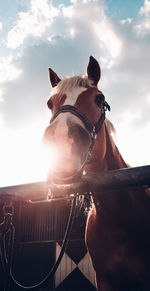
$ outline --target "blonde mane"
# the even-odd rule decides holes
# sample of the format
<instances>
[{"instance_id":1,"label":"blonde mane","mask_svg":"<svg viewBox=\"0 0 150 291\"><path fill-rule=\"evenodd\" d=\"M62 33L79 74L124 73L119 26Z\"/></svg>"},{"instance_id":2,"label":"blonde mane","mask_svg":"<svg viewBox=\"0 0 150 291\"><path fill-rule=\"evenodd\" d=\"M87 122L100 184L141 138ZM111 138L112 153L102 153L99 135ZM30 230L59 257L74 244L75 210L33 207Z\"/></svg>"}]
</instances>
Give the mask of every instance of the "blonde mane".
<instances>
[{"instance_id":1,"label":"blonde mane","mask_svg":"<svg viewBox=\"0 0 150 291\"><path fill-rule=\"evenodd\" d=\"M105 122L107 129L111 136L115 136L116 135L116 131L114 127L114 126L110 120L106 119L105 118Z\"/></svg>"},{"instance_id":2,"label":"blonde mane","mask_svg":"<svg viewBox=\"0 0 150 291\"><path fill-rule=\"evenodd\" d=\"M95 86L92 80L91 80L87 78L89 77L80 75L81 76L77 76L69 77L65 79L60 81L57 86L52 89L52 93L53 95L57 94L57 97L58 99L65 94L67 93L65 92L72 91L74 88L79 87L84 87L86 88L95 87Z\"/></svg>"}]
</instances>

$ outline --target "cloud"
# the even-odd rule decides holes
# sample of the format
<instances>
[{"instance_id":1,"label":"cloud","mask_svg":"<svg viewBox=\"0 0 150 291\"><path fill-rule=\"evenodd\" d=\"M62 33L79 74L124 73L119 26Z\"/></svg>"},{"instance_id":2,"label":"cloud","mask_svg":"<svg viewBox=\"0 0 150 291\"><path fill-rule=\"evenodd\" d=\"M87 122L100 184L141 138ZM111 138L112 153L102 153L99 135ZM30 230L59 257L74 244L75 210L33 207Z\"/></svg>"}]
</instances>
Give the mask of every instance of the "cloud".
<instances>
[{"instance_id":1,"label":"cloud","mask_svg":"<svg viewBox=\"0 0 150 291\"><path fill-rule=\"evenodd\" d=\"M66 6L62 4L57 8L53 6L49 0L31 0L28 11L18 13L18 19L14 26L9 32L7 36L7 46L14 49L18 47L26 41L26 39L29 39L28 45L33 43L33 38L35 38L35 44L37 40L47 39L49 42L54 41L55 38L59 36L63 38L75 39L83 44L85 39L87 46L94 47L93 44L97 39L97 50L101 50L101 55L113 58L117 57L121 50L122 43L121 38L117 33L112 23L105 14L105 6L103 1L99 2L94 0L82 1L81 0L71 1L70 5Z\"/></svg>"},{"instance_id":2,"label":"cloud","mask_svg":"<svg viewBox=\"0 0 150 291\"><path fill-rule=\"evenodd\" d=\"M147 43L143 41L142 44L134 33L134 23L130 22L130 26L120 25L120 27L106 16L104 3L97 1L83 1L75 0L68 6L62 5L57 8L57 15L51 24L51 29L45 27L39 38L41 42L37 41L34 45L29 45L24 49L21 57L14 61L13 66L19 68L23 72L19 79L19 82L14 82L8 83L5 89L5 102L4 111L7 113L13 109L15 114L13 120L14 124L19 124L22 117L25 121L28 112L29 119L40 114L41 106L43 111L42 95L48 96L49 88L46 69L50 66L63 78L68 75L85 73L88 59L91 54L96 57L101 64L102 70L102 79L100 83L100 87L104 92L111 103L113 108L112 118L116 123L124 112L124 108L129 106L134 113L134 106L140 106L142 114L148 102L145 98L147 92L150 88L148 76L149 69L147 60L150 56ZM45 12L47 5L41 9L41 3L49 3L46 1L32 1L29 10L26 14L30 18L31 14L37 14L42 11L46 24L49 19L49 9ZM5 114L5 121L11 122L11 118L9 114ZM15 98L10 100L9 96L11 92L15 92ZM20 110L17 112L18 105ZM36 111L34 105L34 104L36 104Z\"/></svg>"},{"instance_id":3,"label":"cloud","mask_svg":"<svg viewBox=\"0 0 150 291\"><path fill-rule=\"evenodd\" d=\"M14 66L20 70L21 72L18 79L14 79L14 74L12 73L9 77L10 80L13 75L13 80L9 81L8 79L3 85L3 103L1 109L3 113L4 125L8 128L17 128L24 127L29 124L36 120L42 123L42 115L46 108L46 101L48 97L48 91L49 87L48 80L48 62L46 59L46 66L44 60L45 56L44 56L45 50L48 58L48 53L45 48L44 52L42 45L37 47L33 46L28 48L18 57L12 59L12 69Z\"/></svg>"},{"instance_id":4,"label":"cloud","mask_svg":"<svg viewBox=\"0 0 150 291\"><path fill-rule=\"evenodd\" d=\"M7 126L18 127L31 120L40 118L41 121L45 111L47 98L50 90L47 75L49 65L63 78L68 75L77 74L82 74L86 73L86 68L89 57L92 53L99 60L102 55L107 61L107 66L120 54L122 41L111 21L105 15L105 7L103 2L93 1L74 1L68 7L61 5L52 13L52 6L48 0L37 1L32 0L28 12L20 12L17 23L8 34L9 46L14 48L24 42L29 35L33 38L38 35L38 41L36 38L34 44L29 42L22 50L19 56L14 59L10 58L9 62L12 66L11 70L7 69L7 73L3 74L3 78L6 78L3 96L4 101L3 103L4 121ZM2 68L8 68L7 63ZM19 78L15 81L15 74L17 79L17 73ZM13 82L8 82L13 78Z\"/></svg>"},{"instance_id":5,"label":"cloud","mask_svg":"<svg viewBox=\"0 0 150 291\"><path fill-rule=\"evenodd\" d=\"M17 78L21 75L22 71L19 67L18 69L16 65L15 67L15 61L14 63L13 56L11 55L7 56L9 57L4 57L0 59L0 83L5 83L3 82L11 81Z\"/></svg>"},{"instance_id":6,"label":"cloud","mask_svg":"<svg viewBox=\"0 0 150 291\"><path fill-rule=\"evenodd\" d=\"M2 22L0 22L0 30L2 30L3 26Z\"/></svg>"},{"instance_id":7,"label":"cloud","mask_svg":"<svg viewBox=\"0 0 150 291\"><path fill-rule=\"evenodd\" d=\"M149 0L145 0L144 2L144 6L141 7L139 13L142 15L149 16L150 12L150 1Z\"/></svg>"},{"instance_id":8,"label":"cloud","mask_svg":"<svg viewBox=\"0 0 150 291\"><path fill-rule=\"evenodd\" d=\"M149 106L150 106L150 92L147 96L147 98Z\"/></svg>"},{"instance_id":9,"label":"cloud","mask_svg":"<svg viewBox=\"0 0 150 291\"><path fill-rule=\"evenodd\" d=\"M150 93L149 73L149 65L147 60L150 59L150 45L146 40L141 42L136 39L136 36L133 36L132 31L128 34L128 40L124 36L124 40L121 57L116 60L113 65L109 70L105 66L103 74L104 76L103 85L103 90L112 106L113 113L109 115L111 115L113 120L115 124L121 123L126 110L130 108L130 116L135 116L135 120L130 120L130 127L134 131L135 127L139 128L145 126L149 119L148 98L147 98L149 91ZM139 122L139 115L134 114L138 111L141 117ZM126 115L126 122L128 122L129 114L128 117Z\"/></svg>"},{"instance_id":10,"label":"cloud","mask_svg":"<svg viewBox=\"0 0 150 291\"><path fill-rule=\"evenodd\" d=\"M51 67L61 78L75 74L85 74L87 64L90 55L92 55L100 62L102 70L102 78L100 82L99 87L104 93L113 110L107 115L117 128L120 149L124 154L131 153L129 162L134 164L138 159L142 165L142 159L146 160L145 152L147 148L144 144L149 145L149 138L147 133L149 129L149 94L150 90L149 75L150 43L148 39L143 38L143 34L135 35L135 18L131 21L127 19L123 20L123 23L116 22L111 18L106 15L104 2L98 1L71 1L69 5L62 4L55 10L50 1L46 0L38 1L32 1L27 12L20 12L16 24L10 31L7 38L7 43L11 48L15 48L25 44L20 51L20 55L2 59L2 72L6 72L1 75L3 87L3 102L1 102L2 118L4 128L11 128L11 139L14 135L19 145L25 128L32 126L32 133L28 134L26 129L26 137L23 142L27 143L26 148L32 143L32 149L36 148L36 142L34 142L34 132L40 128L40 132L44 130L49 121L50 114L46 108L46 104L50 90L48 79L48 67ZM140 158L134 148L145 149L143 155L140 151ZM17 148L16 142L14 148ZM21 143L20 147L24 147Z\"/></svg>"},{"instance_id":11,"label":"cloud","mask_svg":"<svg viewBox=\"0 0 150 291\"><path fill-rule=\"evenodd\" d=\"M107 57L114 58L120 54L122 45L121 36L118 36L117 31L113 25L113 24L108 18L105 13L105 6L103 2L95 1L74 1L73 4L68 7L63 7L63 14L65 18L68 18L68 22L70 29L70 35L72 35L72 30L75 37L79 34L82 35L83 40L86 36L87 45L88 47L90 40L95 43L97 42L98 49L102 52L103 57L107 55Z\"/></svg>"},{"instance_id":12,"label":"cloud","mask_svg":"<svg viewBox=\"0 0 150 291\"><path fill-rule=\"evenodd\" d=\"M122 25L127 24L131 24L131 23L133 19L132 19L128 17L128 18L120 20L120 22Z\"/></svg>"},{"instance_id":13,"label":"cloud","mask_svg":"<svg viewBox=\"0 0 150 291\"><path fill-rule=\"evenodd\" d=\"M140 21L140 23L135 26L136 31L138 34L145 35L150 34L150 1L146 0L144 2L144 6L141 7L139 11L139 13L144 19Z\"/></svg>"},{"instance_id":14,"label":"cloud","mask_svg":"<svg viewBox=\"0 0 150 291\"><path fill-rule=\"evenodd\" d=\"M31 0L28 12L22 12L18 13L18 19L15 25L9 32L7 38L7 46L14 49L18 47L23 43L26 38L31 37L35 37L40 38L47 28L49 28L53 20L58 14L58 9L52 6L52 5L49 0Z\"/></svg>"}]
</instances>

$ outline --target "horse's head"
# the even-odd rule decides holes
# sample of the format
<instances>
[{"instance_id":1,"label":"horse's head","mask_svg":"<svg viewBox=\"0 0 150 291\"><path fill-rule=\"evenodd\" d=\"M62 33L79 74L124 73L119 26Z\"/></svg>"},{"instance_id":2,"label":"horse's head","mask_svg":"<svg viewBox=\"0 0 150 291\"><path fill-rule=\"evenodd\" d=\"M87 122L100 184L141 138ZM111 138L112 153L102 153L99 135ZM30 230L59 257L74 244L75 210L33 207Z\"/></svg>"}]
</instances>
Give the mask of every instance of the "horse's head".
<instances>
[{"instance_id":1,"label":"horse's head","mask_svg":"<svg viewBox=\"0 0 150 291\"><path fill-rule=\"evenodd\" d=\"M105 110L110 106L106 103L104 95L98 90L97 85L100 79L101 73L100 67L97 61L91 56L87 68L87 76L77 76L68 78L64 80L60 80L56 73L49 68L49 73L50 81L53 88L51 96L47 103L52 113L50 124L45 131L44 140L51 149L53 146L54 154L56 157L56 163L53 170L53 176L63 182L76 176L81 170L89 158L89 154L92 152L95 139L97 135L102 134L103 122L105 118Z\"/></svg>"}]
</instances>

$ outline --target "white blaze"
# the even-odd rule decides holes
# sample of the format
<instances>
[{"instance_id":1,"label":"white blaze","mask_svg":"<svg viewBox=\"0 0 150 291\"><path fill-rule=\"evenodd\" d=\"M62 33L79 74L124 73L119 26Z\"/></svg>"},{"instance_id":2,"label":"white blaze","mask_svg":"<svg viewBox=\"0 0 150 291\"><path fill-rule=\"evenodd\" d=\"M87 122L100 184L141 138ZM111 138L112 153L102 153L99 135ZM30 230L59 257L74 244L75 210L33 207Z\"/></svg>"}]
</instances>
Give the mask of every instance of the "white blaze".
<instances>
[{"instance_id":1,"label":"white blaze","mask_svg":"<svg viewBox=\"0 0 150 291\"><path fill-rule=\"evenodd\" d=\"M66 92L67 97L65 101L64 105L74 105L76 102L79 95L83 92L87 90L87 88L83 87L79 87L75 88L70 91Z\"/></svg>"},{"instance_id":2,"label":"white blaze","mask_svg":"<svg viewBox=\"0 0 150 291\"><path fill-rule=\"evenodd\" d=\"M81 93L87 90L87 88L83 87L76 87L71 90L67 92L66 91L66 96L67 96L65 101L64 104L65 105L70 105L74 106L78 98ZM63 123L65 119L66 120L67 120L69 116L70 116L72 120L73 120L77 123L81 125L83 127L84 127L83 122L82 124L81 120L71 113L67 112L69 113L66 113L61 116L60 117L61 121L63 118Z\"/></svg>"},{"instance_id":3,"label":"white blaze","mask_svg":"<svg viewBox=\"0 0 150 291\"><path fill-rule=\"evenodd\" d=\"M59 176L59 173L64 172L70 175L76 170L77 172L81 167L81 160L80 155L78 156L72 152L73 146L74 141L72 137L68 136L69 125L69 121L71 121L71 124L78 124L84 128L85 128L83 122L76 116L70 112L66 112L58 115L54 121L55 125L56 124L53 141L54 141L55 154L57 157L55 169ZM83 87L76 87L76 88L66 91L65 93L67 97L64 103L64 105L70 105L74 106L78 98L81 93L87 90L87 88ZM53 168L54 170L54 165Z\"/></svg>"}]
</instances>

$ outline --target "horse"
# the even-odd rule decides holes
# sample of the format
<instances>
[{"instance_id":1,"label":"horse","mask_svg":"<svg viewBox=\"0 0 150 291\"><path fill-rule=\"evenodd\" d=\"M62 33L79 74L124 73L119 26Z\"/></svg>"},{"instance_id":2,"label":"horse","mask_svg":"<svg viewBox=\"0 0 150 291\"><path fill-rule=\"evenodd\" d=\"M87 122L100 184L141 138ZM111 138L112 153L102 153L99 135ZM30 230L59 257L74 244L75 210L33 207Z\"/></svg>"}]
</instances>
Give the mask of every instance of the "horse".
<instances>
[{"instance_id":1,"label":"horse","mask_svg":"<svg viewBox=\"0 0 150 291\"><path fill-rule=\"evenodd\" d=\"M101 69L97 60L91 56L88 63L86 75L74 76L61 80L53 70L49 68L49 77L52 88L52 92L51 96L48 100L47 104L52 113L51 121L44 133L44 142L51 148L55 148L56 164L53 170L53 178L59 183L68 183L71 181L79 180L82 174L87 172L92 173L100 173L106 171L130 167L124 160L117 147L113 138L113 134L115 130L111 122L105 116L106 110L110 110L110 105L106 102L105 97L98 87L101 76ZM86 245L90 255L96 276L96 286L98 291L150 291L150 192L143 187L129 188L115 191L114 189L106 192L96 193L92 193L93 197L93 201L92 208L89 213L86 225L85 238Z\"/></svg>"}]
</instances>

